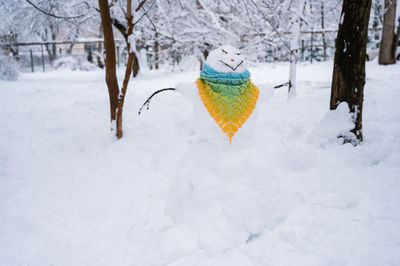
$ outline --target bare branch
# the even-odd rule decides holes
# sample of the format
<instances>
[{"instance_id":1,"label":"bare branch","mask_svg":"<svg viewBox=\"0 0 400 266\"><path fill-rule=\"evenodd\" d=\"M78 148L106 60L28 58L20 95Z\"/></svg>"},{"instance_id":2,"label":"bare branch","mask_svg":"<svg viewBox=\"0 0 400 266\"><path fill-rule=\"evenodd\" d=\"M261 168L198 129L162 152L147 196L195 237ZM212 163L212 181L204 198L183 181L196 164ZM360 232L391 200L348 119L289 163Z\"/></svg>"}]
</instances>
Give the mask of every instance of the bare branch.
<instances>
[{"instance_id":1,"label":"bare branch","mask_svg":"<svg viewBox=\"0 0 400 266\"><path fill-rule=\"evenodd\" d=\"M135 12L138 12L143 5L148 1L146 0L142 0L144 1L140 2L138 6L135 10Z\"/></svg>"},{"instance_id":2,"label":"bare branch","mask_svg":"<svg viewBox=\"0 0 400 266\"><path fill-rule=\"evenodd\" d=\"M157 0L154 0L153 2L147 10L148 11L145 11L139 19L134 23L133 24L134 27L137 23L139 23L142 18L147 15L147 14L152 8ZM144 9L143 6L142 8Z\"/></svg>"},{"instance_id":3,"label":"bare branch","mask_svg":"<svg viewBox=\"0 0 400 266\"><path fill-rule=\"evenodd\" d=\"M26 0L29 4L39 11L44 14L55 18L68 20L71 19L76 19L84 16L88 14L88 12L85 13L80 15L68 17L69 16L61 16L53 14L42 9L37 6L29 0ZM89 8L88 4L85 2L83 3Z\"/></svg>"},{"instance_id":4,"label":"bare branch","mask_svg":"<svg viewBox=\"0 0 400 266\"><path fill-rule=\"evenodd\" d=\"M290 48L286 43L281 37L282 37L278 30L276 28L270 20L265 16L261 10L260 11L257 5L254 1L255 0L250 0L256 8L259 14L269 23L273 30L277 33L278 37L287 49L290 51Z\"/></svg>"}]
</instances>

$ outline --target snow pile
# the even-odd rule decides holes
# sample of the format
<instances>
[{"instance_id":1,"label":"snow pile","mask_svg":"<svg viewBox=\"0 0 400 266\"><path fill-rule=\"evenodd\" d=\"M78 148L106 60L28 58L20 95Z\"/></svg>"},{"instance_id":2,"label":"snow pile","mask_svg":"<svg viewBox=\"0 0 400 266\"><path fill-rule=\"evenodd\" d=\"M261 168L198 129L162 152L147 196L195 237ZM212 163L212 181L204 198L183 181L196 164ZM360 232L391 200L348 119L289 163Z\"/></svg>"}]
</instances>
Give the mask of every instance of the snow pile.
<instances>
[{"instance_id":1,"label":"snow pile","mask_svg":"<svg viewBox=\"0 0 400 266\"><path fill-rule=\"evenodd\" d=\"M19 76L18 65L16 61L11 55L8 55L4 54L0 49L0 80L17 80L18 76Z\"/></svg>"},{"instance_id":2,"label":"snow pile","mask_svg":"<svg viewBox=\"0 0 400 266\"><path fill-rule=\"evenodd\" d=\"M343 102L344 103L340 103L336 110L329 110L326 114L321 121L319 126L315 129L314 133L310 135L310 140L322 146L333 143L339 144L343 144L343 137L349 140L352 139L356 139L355 135L349 131L354 128L354 120L353 115L350 111L347 103Z\"/></svg>"},{"instance_id":3,"label":"snow pile","mask_svg":"<svg viewBox=\"0 0 400 266\"><path fill-rule=\"evenodd\" d=\"M66 70L79 71L77 70L84 71L89 71L96 70L97 68L95 64L91 63L84 59L79 57L65 56L55 60L53 65L56 70Z\"/></svg>"},{"instance_id":4,"label":"snow pile","mask_svg":"<svg viewBox=\"0 0 400 266\"><path fill-rule=\"evenodd\" d=\"M330 83L333 68L332 62L298 66L298 94L291 101L287 101L287 89L277 89L269 101L257 103L257 120L247 121L234 137L231 146L225 136L223 143L203 137L194 130L199 123L194 106L177 92L166 92L153 98L149 108L138 117L137 110L154 90L165 87L172 87L179 82L194 82L199 72L168 73L143 71L128 89L124 112L124 138L118 141L109 134L109 103L103 72L64 71L22 74L18 82L0 81L0 99L3 110L0 115L0 265L78 265L257 266L261 265L332 266L353 266L400 265L400 211L398 207L400 200L400 133L398 105L400 93L395 87L400 81L400 65L382 67L368 62L363 118L365 143L356 147L338 144L337 136L350 127L347 107L342 105L334 112L329 111ZM289 64L260 64L250 70L255 85L266 83L279 84L287 80ZM122 67L117 75L122 81L124 73Z\"/></svg>"}]
</instances>

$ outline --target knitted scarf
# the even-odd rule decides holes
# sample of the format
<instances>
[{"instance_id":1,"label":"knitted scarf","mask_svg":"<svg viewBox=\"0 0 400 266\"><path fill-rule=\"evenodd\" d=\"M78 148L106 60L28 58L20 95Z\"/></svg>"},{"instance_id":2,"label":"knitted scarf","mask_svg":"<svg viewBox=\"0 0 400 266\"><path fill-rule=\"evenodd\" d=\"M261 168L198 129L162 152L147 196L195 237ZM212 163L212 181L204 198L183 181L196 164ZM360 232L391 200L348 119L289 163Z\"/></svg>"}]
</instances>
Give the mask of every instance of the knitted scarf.
<instances>
[{"instance_id":1,"label":"knitted scarf","mask_svg":"<svg viewBox=\"0 0 400 266\"><path fill-rule=\"evenodd\" d=\"M258 98L259 92L258 88L250 81L250 74L248 70L241 73L228 73L218 72L206 64L205 64L200 74L200 78L196 80L196 82L201 100L211 116L217 123L224 133L228 135L230 142L231 142L233 136L244 123L252 113L255 107Z\"/></svg>"}]
</instances>

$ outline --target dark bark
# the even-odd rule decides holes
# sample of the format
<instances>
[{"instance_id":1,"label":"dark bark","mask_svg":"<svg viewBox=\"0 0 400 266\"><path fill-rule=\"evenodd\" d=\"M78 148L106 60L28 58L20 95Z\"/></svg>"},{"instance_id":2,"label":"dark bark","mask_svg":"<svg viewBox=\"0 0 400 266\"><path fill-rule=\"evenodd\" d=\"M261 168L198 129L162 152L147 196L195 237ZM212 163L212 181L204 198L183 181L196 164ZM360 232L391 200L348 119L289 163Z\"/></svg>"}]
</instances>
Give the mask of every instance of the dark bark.
<instances>
[{"instance_id":1,"label":"dark bark","mask_svg":"<svg viewBox=\"0 0 400 266\"><path fill-rule=\"evenodd\" d=\"M341 102L346 102L354 116L354 127L351 131L356 137L356 141L343 135L345 142L350 142L356 144L363 139L362 130L362 118L363 96L363 90L365 82L365 71L366 47L368 31L368 27L371 5L371 0L344 0L342 9L343 23L339 25L339 29L336 44L332 85L331 90L330 109L334 111Z\"/></svg>"},{"instance_id":2,"label":"dark bark","mask_svg":"<svg viewBox=\"0 0 400 266\"><path fill-rule=\"evenodd\" d=\"M136 53L134 53L134 60L132 68L132 73L133 77L136 77L138 75L140 68L138 60Z\"/></svg>"},{"instance_id":3,"label":"dark bark","mask_svg":"<svg viewBox=\"0 0 400 266\"><path fill-rule=\"evenodd\" d=\"M379 64L382 65L394 64L396 62L395 53L396 44L395 41L395 35L394 30L395 32L396 9L396 1L392 0L385 0L385 8L386 12L384 16L384 20L382 33L382 37L380 45L379 56Z\"/></svg>"},{"instance_id":4,"label":"dark bark","mask_svg":"<svg viewBox=\"0 0 400 266\"><path fill-rule=\"evenodd\" d=\"M108 89L109 94L110 106L110 116L112 122L116 120L116 111L118 103L118 99L119 89L118 83L116 75L116 69L115 46L114 37L112 29L112 25L110 15L108 1L106 0L99 0L99 4L103 31L106 57L105 63L106 67L106 81Z\"/></svg>"}]
</instances>

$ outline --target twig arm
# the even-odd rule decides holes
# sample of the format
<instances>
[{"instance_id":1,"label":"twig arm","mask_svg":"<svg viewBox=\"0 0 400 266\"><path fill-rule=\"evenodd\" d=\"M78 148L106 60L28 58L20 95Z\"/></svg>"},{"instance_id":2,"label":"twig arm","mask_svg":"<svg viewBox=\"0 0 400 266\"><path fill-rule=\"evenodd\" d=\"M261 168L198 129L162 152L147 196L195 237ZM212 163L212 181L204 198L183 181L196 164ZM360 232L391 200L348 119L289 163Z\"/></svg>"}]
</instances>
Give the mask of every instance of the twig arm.
<instances>
[{"instance_id":1,"label":"twig arm","mask_svg":"<svg viewBox=\"0 0 400 266\"><path fill-rule=\"evenodd\" d=\"M276 89L286 86L290 86L290 80L289 82L285 82L285 83L274 86L274 89Z\"/></svg>"},{"instance_id":2,"label":"twig arm","mask_svg":"<svg viewBox=\"0 0 400 266\"><path fill-rule=\"evenodd\" d=\"M149 108L150 102L153 97L157 94L164 91L173 90L177 90L174 88L166 88L158 90L151 94L151 95L143 104L140 108L138 112L138 115L140 115L144 106L147 105L147 111Z\"/></svg>"}]
</instances>

